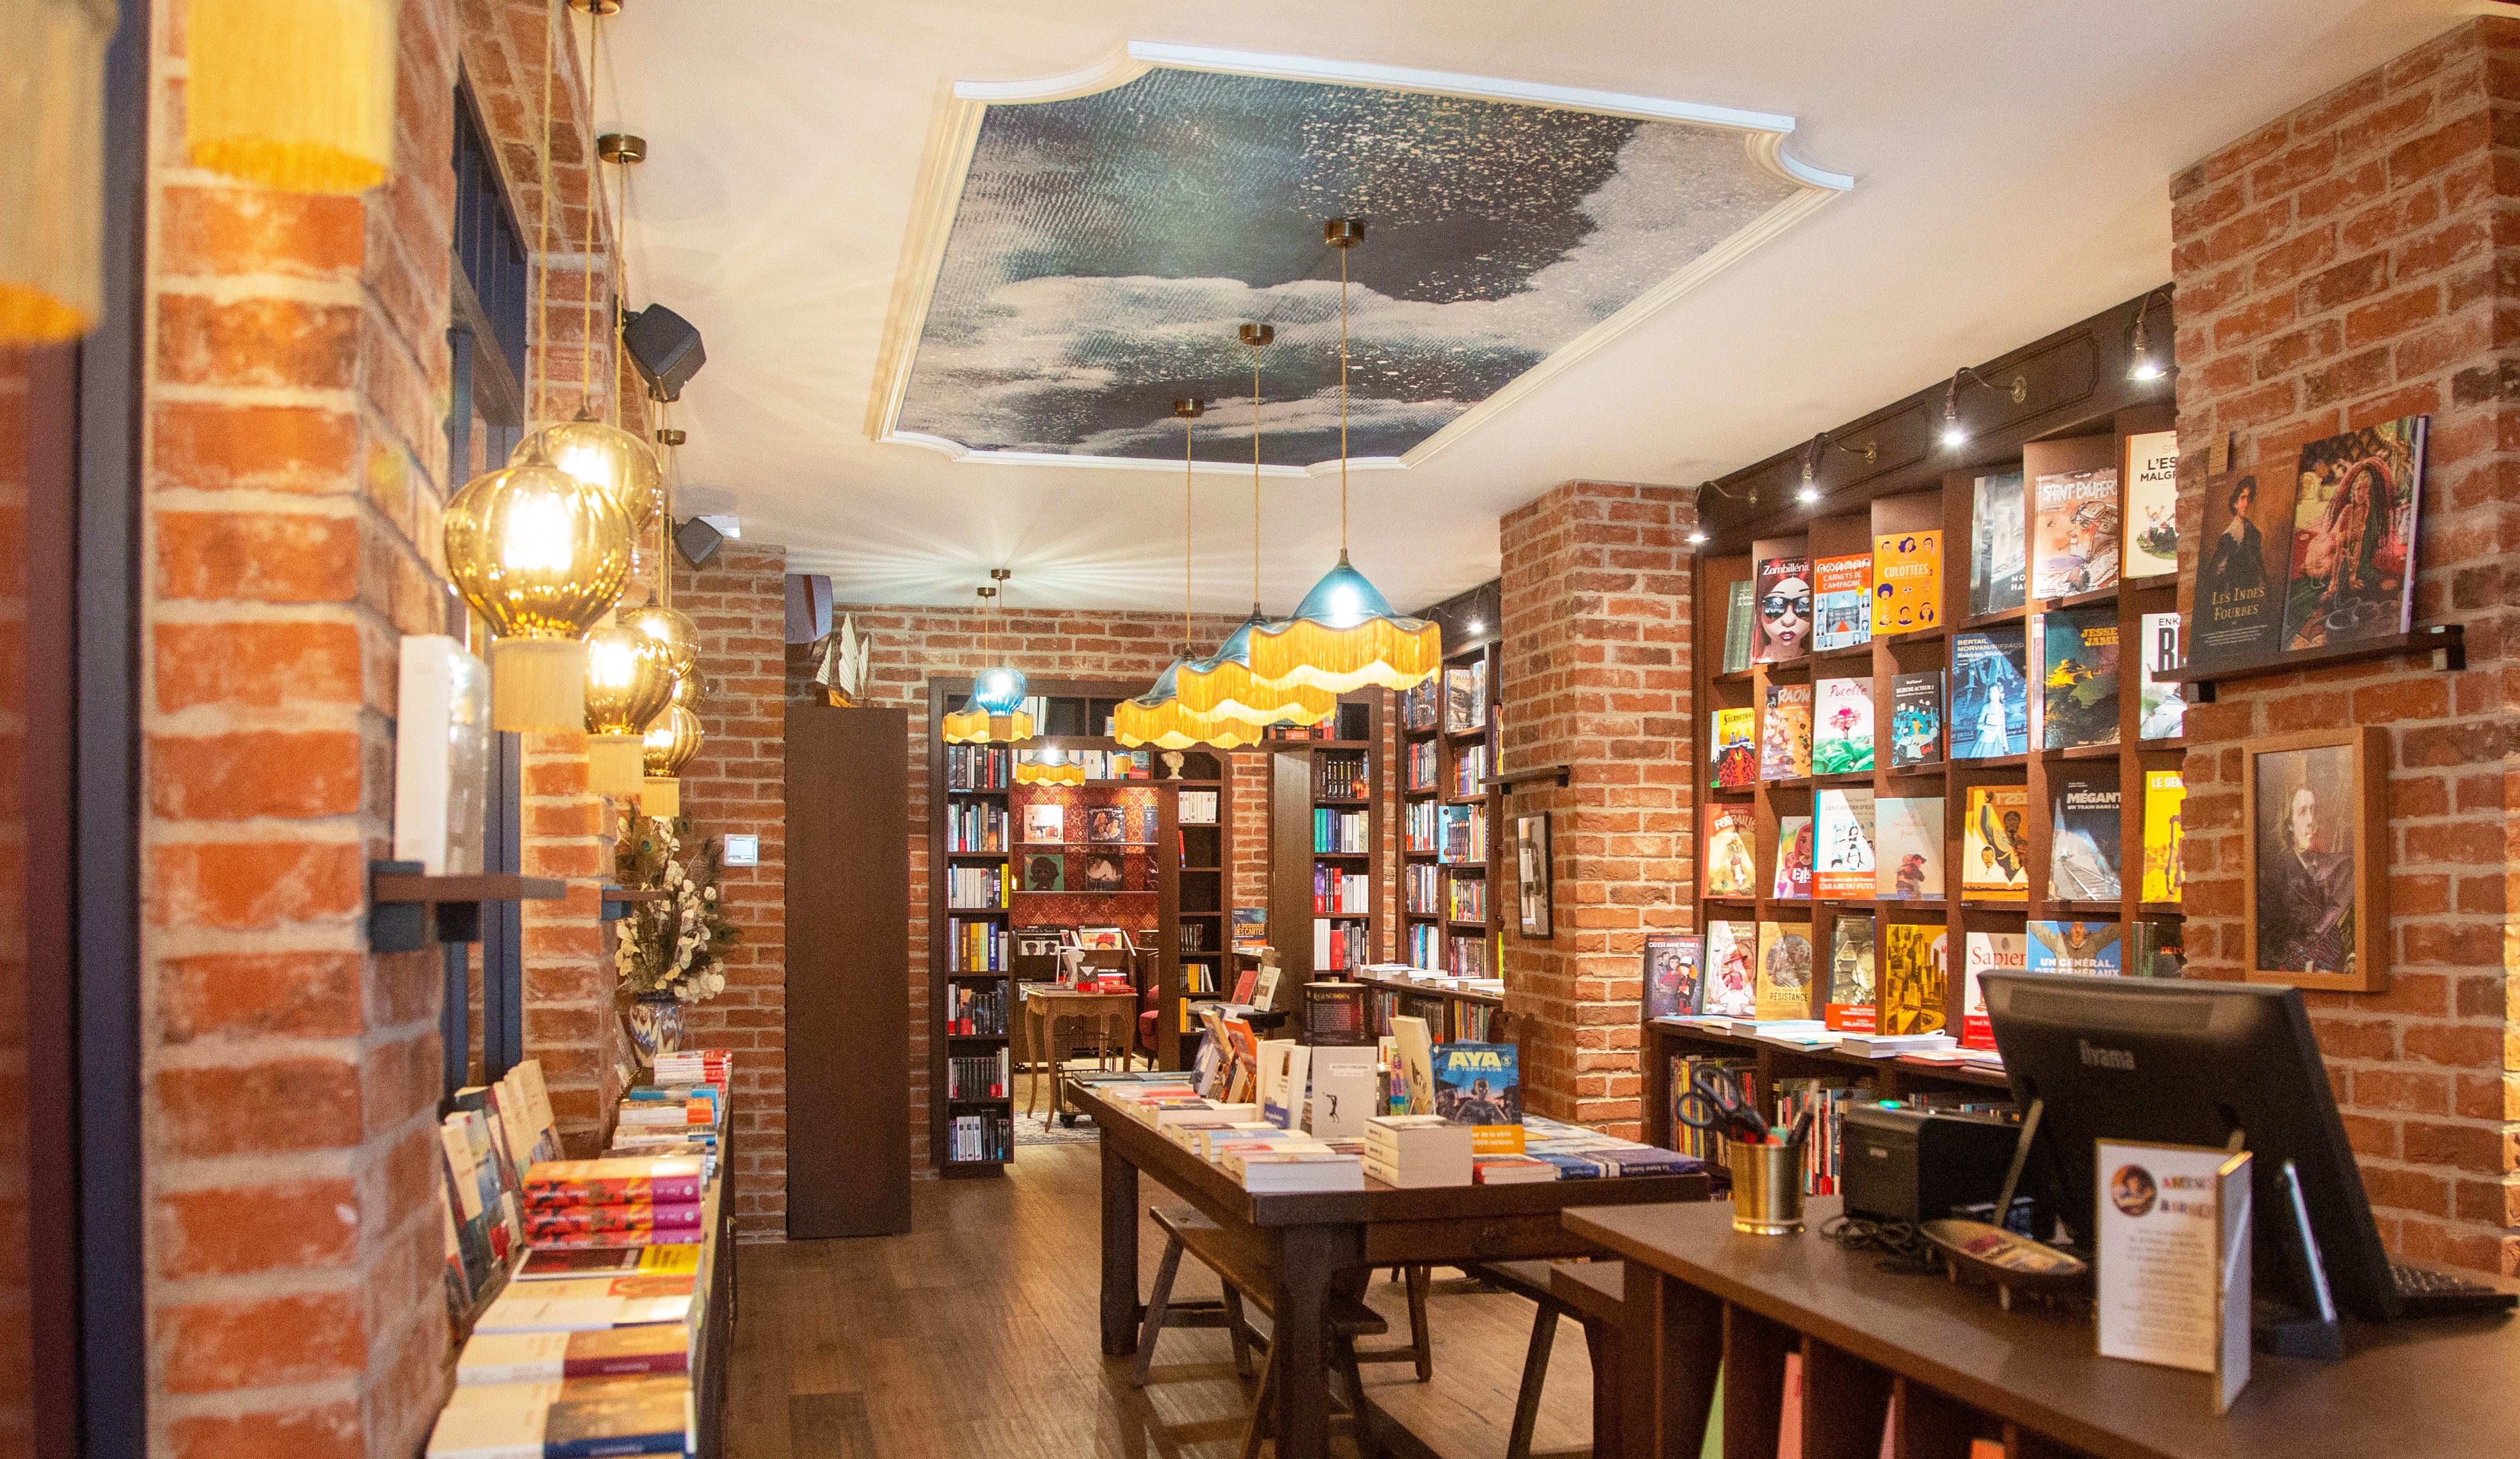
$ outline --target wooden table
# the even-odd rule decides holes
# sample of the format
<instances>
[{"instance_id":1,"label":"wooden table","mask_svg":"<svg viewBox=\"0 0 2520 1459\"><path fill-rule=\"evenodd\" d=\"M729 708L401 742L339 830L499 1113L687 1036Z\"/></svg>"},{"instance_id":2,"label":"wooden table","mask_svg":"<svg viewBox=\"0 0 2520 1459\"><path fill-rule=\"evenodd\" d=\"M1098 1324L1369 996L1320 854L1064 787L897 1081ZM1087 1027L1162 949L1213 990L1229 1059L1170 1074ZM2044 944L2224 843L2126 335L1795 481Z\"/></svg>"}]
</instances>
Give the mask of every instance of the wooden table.
<instances>
[{"instance_id":1,"label":"wooden table","mask_svg":"<svg viewBox=\"0 0 2520 1459\"><path fill-rule=\"evenodd\" d=\"M1092 1023L1103 1040L1105 1066L1110 1048L1120 1051L1123 1071L1129 1069L1135 1044L1140 998L1136 992L1082 992L1054 983L1021 983L1027 1064L1046 1064L1053 1078L1052 1115L1059 1115L1064 1084L1055 1078L1062 1062L1058 1030L1062 1023ZM1039 1069L1031 1090L1036 1099L1040 1089ZM1030 1115L1033 1101L1028 1099L1026 1114Z\"/></svg>"},{"instance_id":2,"label":"wooden table","mask_svg":"<svg viewBox=\"0 0 2520 1459\"><path fill-rule=\"evenodd\" d=\"M1139 1300L1139 1175L1144 1172L1274 1262L1282 1286L1274 1299L1274 1341L1282 1377L1277 1392L1276 1436L1278 1459L1318 1459L1327 1452L1329 1412L1324 1316L1336 1283L1358 1293L1373 1267L1599 1254L1597 1243L1570 1230L1559 1218L1568 1206L1642 1207L1647 1203L1705 1202L1709 1181L1701 1174L1399 1190L1370 1180L1362 1192L1252 1194L1226 1173L1097 1097L1090 1079L1068 1080L1070 1101L1097 1120L1102 1160L1102 1341L1106 1356L1132 1356L1145 1308Z\"/></svg>"},{"instance_id":3,"label":"wooden table","mask_svg":"<svg viewBox=\"0 0 2520 1459\"><path fill-rule=\"evenodd\" d=\"M2099 1356L2090 1316L2019 1301L2006 1313L1992 1289L1879 1271L1877 1254L1847 1252L1814 1235L1758 1238L1732 1232L1728 1206L1570 1208L1567 1227L1627 1258L1629 1421L1652 1424L1661 1455L1694 1459L1700 1451L1719 1361L1724 1364L1724 1436L1727 1455L1775 1454L1785 1352L1803 1353L1806 1459L1870 1459L1878 1453L1886 1410L1897 1392L1901 1455L1965 1456L1971 1436L2002 1437L2011 1459L2315 1459L2408 1455L2520 1455L2520 1408L2510 1397L2520 1367L2520 1324L2499 1316L2347 1327L2348 1357L2334 1364L2255 1354L2252 1380L2227 1417L2214 1416L2210 1376ZM1812 1198L1805 1216L1814 1229L1839 1208L1836 1198Z\"/></svg>"}]
</instances>

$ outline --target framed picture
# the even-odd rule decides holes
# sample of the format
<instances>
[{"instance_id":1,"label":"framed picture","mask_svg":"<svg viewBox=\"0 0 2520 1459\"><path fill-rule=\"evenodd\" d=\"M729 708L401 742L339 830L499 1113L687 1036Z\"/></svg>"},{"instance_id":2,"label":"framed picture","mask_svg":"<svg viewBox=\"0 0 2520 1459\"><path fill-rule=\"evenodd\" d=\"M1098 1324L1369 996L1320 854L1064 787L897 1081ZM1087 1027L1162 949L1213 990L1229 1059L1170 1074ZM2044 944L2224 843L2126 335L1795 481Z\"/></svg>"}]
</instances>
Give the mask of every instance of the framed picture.
<instances>
[{"instance_id":1,"label":"framed picture","mask_svg":"<svg viewBox=\"0 0 2520 1459\"><path fill-rule=\"evenodd\" d=\"M2386 827L2386 749L2380 728L2365 726L2278 736L2244 746L2242 771L2246 876L2243 884L2244 970L2248 980L2337 991L2373 992L2386 986L2387 935L2386 875L2382 852Z\"/></svg>"},{"instance_id":2,"label":"framed picture","mask_svg":"<svg viewBox=\"0 0 2520 1459\"><path fill-rule=\"evenodd\" d=\"M1545 812L1515 817L1513 824L1513 845L1517 869L1518 930L1525 938L1546 939L1553 936L1551 910L1553 887L1549 819Z\"/></svg>"}]
</instances>

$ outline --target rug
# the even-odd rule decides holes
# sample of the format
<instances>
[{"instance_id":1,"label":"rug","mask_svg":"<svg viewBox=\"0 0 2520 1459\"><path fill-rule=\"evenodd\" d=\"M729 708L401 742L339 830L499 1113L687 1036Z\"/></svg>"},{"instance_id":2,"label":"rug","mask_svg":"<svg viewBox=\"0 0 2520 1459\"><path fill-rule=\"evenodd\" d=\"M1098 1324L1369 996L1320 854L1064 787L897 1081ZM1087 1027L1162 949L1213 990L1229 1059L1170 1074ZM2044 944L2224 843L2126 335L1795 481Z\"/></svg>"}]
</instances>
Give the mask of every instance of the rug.
<instances>
[{"instance_id":1,"label":"rug","mask_svg":"<svg viewBox=\"0 0 2520 1459\"><path fill-rule=\"evenodd\" d=\"M1078 1116L1073 1126L1062 1124L1051 1112L1048 1090L1044 1090L1036 1112L1028 1115L1024 1108L1028 1102L1030 1074L1018 1074L1014 1086L1013 1127L1015 1147L1094 1143L1100 1137L1090 1117ZM1081 1070L1094 1068L1091 1061L1080 1061L1076 1067Z\"/></svg>"}]
</instances>

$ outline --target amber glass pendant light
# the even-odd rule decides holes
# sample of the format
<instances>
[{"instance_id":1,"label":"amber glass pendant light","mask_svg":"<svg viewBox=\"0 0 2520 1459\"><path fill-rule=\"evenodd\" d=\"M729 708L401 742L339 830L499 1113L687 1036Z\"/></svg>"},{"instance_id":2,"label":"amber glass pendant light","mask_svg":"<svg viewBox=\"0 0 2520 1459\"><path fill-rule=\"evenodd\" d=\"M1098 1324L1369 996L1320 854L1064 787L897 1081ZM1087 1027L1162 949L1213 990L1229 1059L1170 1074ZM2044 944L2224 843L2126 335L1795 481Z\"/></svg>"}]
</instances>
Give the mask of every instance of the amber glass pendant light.
<instances>
[{"instance_id":1,"label":"amber glass pendant light","mask_svg":"<svg viewBox=\"0 0 2520 1459\"><path fill-rule=\"evenodd\" d=\"M1337 565L1304 597L1289 619L1257 627L1250 636L1249 660L1254 674L1273 683L1308 685L1337 694L1368 687L1406 689L1434 676L1442 665L1441 628L1431 621L1398 616L1380 592L1348 560L1348 251L1364 240L1364 222L1344 217L1325 222L1325 242L1339 251L1341 262L1340 316L1340 441L1341 551Z\"/></svg>"},{"instance_id":2,"label":"amber glass pendant light","mask_svg":"<svg viewBox=\"0 0 2520 1459\"><path fill-rule=\"evenodd\" d=\"M1185 423L1185 584L1184 654L1163 670L1147 694L1120 704L1114 713L1114 737L1124 746L1177 750L1198 745L1227 750L1258 742L1262 728L1238 717L1194 710L1182 703L1178 685L1182 672L1195 662L1192 604L1192 516L1194 462L1192 433L1195 420L1205 412L1205 402L1193 397L1174 401L1174 411Z\"/></svg>"},{"instance_id":3,"label":"amber glass pendant light","mask_svg":"<svg viewBox=\"0 0 2520 1459\"><path fill-rule=\"evenodd\" d=\"M1033 717L1021 707L1029 687L1021 672L1007 664L994 664L976 677L972 693L962 709L946 714L941 727L943 739L950 744L1011 744L1034 738ZM994 660L994 632L997 608L1004 584L1011 579L1011 569L993 569L991 574L997 585L976 589L984 608L983 661Z\"/></svg>"},{"instance_id":4,"label":"amber glass pendant light","mask_svg":"<svg viewBox=\"0 0 2520 1459\"><path fill-rule=\"evenodd\" d=\"M1236 629L1215 655L1181 665L1175 676L1175 697L1188 713L1239 720L1261 731L1279 722L1309 727L1328 718L1336 710L1337 695L1307 683L1282 684L1264 679L1253 671L1250 660L1250 639L1266 622L1260 607L1260 507L1261 503L1260 349L1274 341L1273 326L1247 323L1240 326L1239 338L1251 350L1253 375L1252 436L1253 606L1250 618Z\"/></svg>"}]
</instances>

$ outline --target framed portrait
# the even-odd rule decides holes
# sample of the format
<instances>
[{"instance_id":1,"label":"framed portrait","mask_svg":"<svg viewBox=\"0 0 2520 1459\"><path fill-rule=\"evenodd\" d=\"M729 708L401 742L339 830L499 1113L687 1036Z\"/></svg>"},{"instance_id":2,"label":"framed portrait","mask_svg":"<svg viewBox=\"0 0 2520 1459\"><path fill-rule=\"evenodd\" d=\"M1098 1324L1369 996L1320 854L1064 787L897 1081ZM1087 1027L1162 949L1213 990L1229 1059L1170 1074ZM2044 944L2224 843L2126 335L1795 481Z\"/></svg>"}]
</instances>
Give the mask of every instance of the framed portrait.
<instances>
[{"instance_id":1,"label":"framed portrait","mask_svg":"<svg viewBox=\"0 0 2520 1459\"><path fill-rule=\"evenodd\" d=\"M2387 962L2385 739L2380 728L2365 726L2272 737L2243 746L2243 798L2246 875L2243 884L2244 972L2249 980L2339 991L2378 991L2386 985Z\"/></svg>"},{"instance_id":2,"label":"framed portrait","mask_svg":"<svg viewBox=\"0 0 2520 1459\"><path fill-rule=\"evenodd\" d=\"M1549 819L1545 812L1514 817L1512 843L1515 859L1519 934L1526 938L1545 939L1552 937L1552 909L1553 883Z\"/></svg>"}]
</instances>

